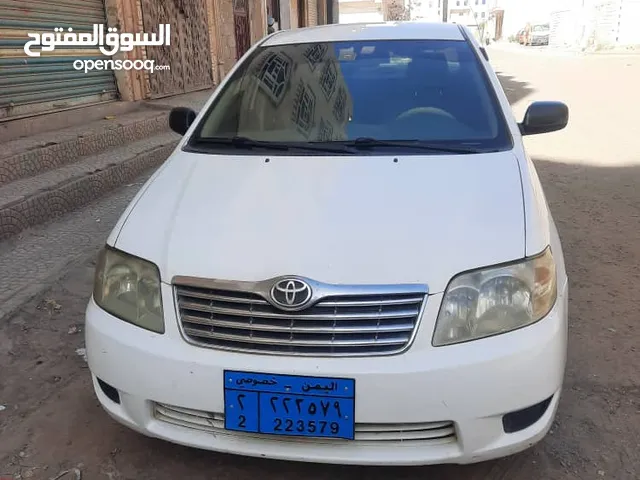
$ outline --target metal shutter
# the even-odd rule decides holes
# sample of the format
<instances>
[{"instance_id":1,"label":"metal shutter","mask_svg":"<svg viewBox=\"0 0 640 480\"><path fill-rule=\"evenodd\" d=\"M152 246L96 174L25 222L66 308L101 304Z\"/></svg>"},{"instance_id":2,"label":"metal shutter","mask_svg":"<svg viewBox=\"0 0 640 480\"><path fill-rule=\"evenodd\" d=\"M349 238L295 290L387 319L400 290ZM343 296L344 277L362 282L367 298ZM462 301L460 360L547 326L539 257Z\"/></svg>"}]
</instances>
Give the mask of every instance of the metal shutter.
<instances>
[{"instance_id":1,"label":"metal shutter","mask_svg":"<svg viewBox=\"0 0 640 480\"><path fill-rule=\"evenodd\" d=\"M41 53L41 57L28 57L22 48L29 38L26 33L53 33L54 27L72 28L75 33L91 32L94 24L104 24L106 33L106 20L104 0L0 0L0 121L82 105L116 99L117 95L114 73L109 70L84 72L73 69L74 59L106 59L96 47L78 46L57 46L53 51Z\"/></svg>"}]
</instances>

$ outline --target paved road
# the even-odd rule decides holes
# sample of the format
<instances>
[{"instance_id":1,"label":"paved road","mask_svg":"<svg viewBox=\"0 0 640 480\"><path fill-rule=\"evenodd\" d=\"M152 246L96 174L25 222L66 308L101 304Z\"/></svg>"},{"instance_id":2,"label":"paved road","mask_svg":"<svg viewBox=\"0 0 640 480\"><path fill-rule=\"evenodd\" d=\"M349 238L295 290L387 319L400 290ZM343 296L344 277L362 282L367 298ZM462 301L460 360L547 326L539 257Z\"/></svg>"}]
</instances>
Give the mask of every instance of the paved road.
<instances>
[{"instance_id":1,"label":"paved road","mask_svg":"<svg viewBox=\"0 0 640 480\"><path fill-rule=\"evenodd\" d=\"M0 323L0 405L7 407L0 414L0 473L38 479L53 478L60 470L78 465L88 480L249 479L425 479L584 480L606 478L620 480L637 479L640 471L640 364L637 300L640 296L640 190L640 123L635 120L639 99L640 57L555 55L539 51L523 53L490 49L491 58L520 117L529 102L538 99L558 99L570 104L571 124L565 131L527 139L528 150L535 160L562 237L571 280L571 315L569 359L565 390L555 426L544 441L528 451L506 459L476 465L389 469L308 465L250 459L193 450L142 437L113 423L99 408L89 387L86 366L76 350L82 347L83 310L90 292L93 268L90 256L102 243L111 223L135 188L126 189L90 207L87 212L31 231L12 244L0 245L0 264L4 272L21 270L26 278L32 273L52 288L23 305L13 316ZM70 246L70 239L79 237L80 252Z\"/></svg>"}]
</instances>

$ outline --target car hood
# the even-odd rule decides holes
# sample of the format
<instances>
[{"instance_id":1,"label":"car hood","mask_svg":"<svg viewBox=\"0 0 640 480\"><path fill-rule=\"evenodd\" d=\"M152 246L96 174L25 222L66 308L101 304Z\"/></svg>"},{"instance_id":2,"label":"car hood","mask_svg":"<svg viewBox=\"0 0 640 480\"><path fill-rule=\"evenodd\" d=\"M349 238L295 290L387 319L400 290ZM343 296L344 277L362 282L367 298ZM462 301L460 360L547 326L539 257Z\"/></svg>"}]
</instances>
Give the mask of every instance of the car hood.
<instances>
[{"instance_id":1,"label":"car hood","mask_svg":"<svg viewBox=\"0 0 640 480\"><path fill-rule=\"evenodd\" d=\"M300 275L322 282L344 284L426 283L432 293L443 291L452 276L462 271L524 257L525 229L521 180L516 157L511 152L471 155L441 155L394 157L364 156L318 156L282 157L207 155L177 151L140 193L110 237L112 246L157 263L163 282L170 282L175 275L232 280L258 281L281 275Z\"/></svg>"}]
</instances>

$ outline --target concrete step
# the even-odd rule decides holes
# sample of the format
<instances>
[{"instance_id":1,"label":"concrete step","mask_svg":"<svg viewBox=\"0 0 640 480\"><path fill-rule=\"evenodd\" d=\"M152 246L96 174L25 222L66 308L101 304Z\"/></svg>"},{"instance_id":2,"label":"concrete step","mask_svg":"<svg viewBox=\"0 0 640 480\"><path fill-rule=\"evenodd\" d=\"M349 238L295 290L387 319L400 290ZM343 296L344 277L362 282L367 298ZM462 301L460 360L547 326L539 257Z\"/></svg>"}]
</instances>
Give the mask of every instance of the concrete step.
<instances>
[{"instance_id":1,"label":"concrete step","mask_svg":"<svg viewBox=\"0 0 640 480\"><path fill-rule=\"evenodd\" d=\"M40 224L83 206L112 190L129 182L147 170L158 167L168 156L175 147L180 137L172 132L165 132L94 155L86 156L73 163L63 163L29 178L23 178L4 185L0 185L0 239L4 239L16 234L29 227Z\"/></svg>"},{"instance_id":2,"label":"concrete step","mask_svg":"<svg viewBox=\"0 0 640 480\"><path fill-rule=\"evenodd\" d=\"M130 181L125 185L62 217L28 229L4 241L0 241L0 319L0 323L23 304L55 282L65 273L70 265L90 257L96 258L97 251L105 244L106 238L127 205L153 171L147 171L142 175Z\"/></svg>"},{"instance_id":3,"label":"concrete step","mask_svg":"<svg viewBox=\"0 0 640 480\"><path fill-rule=\"evenodd\" d=\"M92 155L142 139L168 130L168 109L141 108L137 111L118 116L105 118L82 125L55 131L41 133L7 142L0 146L0 186L19 180L35 176L49 170L56 169L85 156Z\"/></svg>"}]
</instances>

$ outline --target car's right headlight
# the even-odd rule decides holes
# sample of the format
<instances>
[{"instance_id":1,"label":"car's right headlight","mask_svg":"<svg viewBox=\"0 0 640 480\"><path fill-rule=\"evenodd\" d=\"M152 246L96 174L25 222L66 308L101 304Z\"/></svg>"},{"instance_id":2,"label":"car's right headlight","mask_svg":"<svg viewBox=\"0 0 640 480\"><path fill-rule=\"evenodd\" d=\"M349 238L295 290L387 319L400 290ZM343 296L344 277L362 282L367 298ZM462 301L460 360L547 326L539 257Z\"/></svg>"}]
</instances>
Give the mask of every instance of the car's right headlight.
<instances>
[{"instance_id":1,"label":"car's right headlight","mask_svg":"<svg viewBox=\"0 0 640 480\"><path fill-rule=\"evenodd\" d=\"M433 340L433 346L450 345L504 333L532 324L544 318L555 304L557 293L556 266L549 247L542 254L511 264L486 268L460 274L451 281L444 294L437 320Z\"/></svg>"},{"instance_id":2,"label":"car's right headlight","mask_svg":"<svg viewBox=\"0 0 640 480\"><path fill-rule=\"evenodd\" d=\"M96 267L93 297L97 305L111 314L127 322L157 333L164 333L164 323L159 270L155 264L107 246L100 253Z\"/></svg>"}]
</instances>

